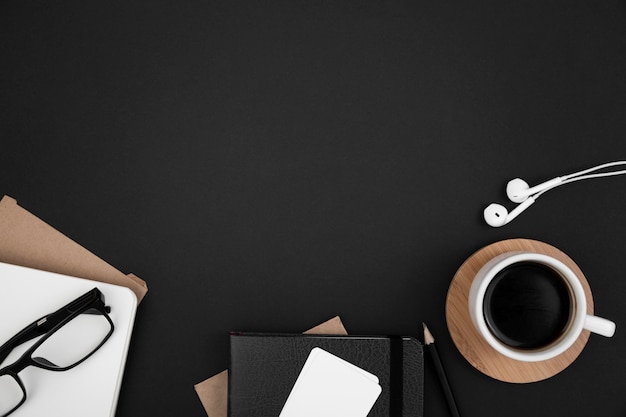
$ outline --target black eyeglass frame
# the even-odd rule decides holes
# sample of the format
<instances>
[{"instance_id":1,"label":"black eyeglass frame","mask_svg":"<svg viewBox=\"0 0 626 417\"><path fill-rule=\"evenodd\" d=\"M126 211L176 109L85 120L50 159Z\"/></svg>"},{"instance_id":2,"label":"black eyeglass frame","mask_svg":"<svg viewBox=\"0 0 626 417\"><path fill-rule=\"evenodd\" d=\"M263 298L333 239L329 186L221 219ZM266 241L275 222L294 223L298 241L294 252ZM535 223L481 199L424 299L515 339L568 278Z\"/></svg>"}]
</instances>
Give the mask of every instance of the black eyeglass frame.
<instances>
[{"instance_id":1,"label":"black eyeglass frame","mask_svg":"<svg viewBox=\"0 0 626 417\"><path fill-rule=\"evenodd\" d=\"M23 393L22 400L12 409L0 417L5 417L11 414L25 402L27 395L25 386L17 374L30 365L43 369L54 371L65 371L75 367L90 357L105 344L114 331L114 324L109 316L110 308L106 306L104 294L96 287L52 313L44 316L25 327L0 347L0 364L4 361L14 348L39 336L43 336L27 350L13 363L0 369L0 376L7 375L15 379ZM58 330L80 314L88 314L89 310L95 310L104 316L111 326L109 332L93 350L82 359L68 366L62 367L56 365L43 358L32 358L33 352Z\"/></svg>"}]
</instances>

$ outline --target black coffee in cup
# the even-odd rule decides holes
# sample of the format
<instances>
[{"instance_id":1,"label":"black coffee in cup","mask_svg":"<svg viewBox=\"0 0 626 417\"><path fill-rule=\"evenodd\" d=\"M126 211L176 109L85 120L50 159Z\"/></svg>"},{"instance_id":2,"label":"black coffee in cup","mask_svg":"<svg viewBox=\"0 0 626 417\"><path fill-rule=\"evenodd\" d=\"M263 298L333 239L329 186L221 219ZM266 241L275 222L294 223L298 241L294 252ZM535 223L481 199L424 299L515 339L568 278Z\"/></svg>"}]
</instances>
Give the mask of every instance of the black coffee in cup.
<instances>
[{"instance_id":1,"label":"black coffee in cup","mask_svg":"<svg viewBox=\"0 0 626 417\"><path fill-rule=\"evenodd\" d=\"M493 335L502 342L512 347L520 349L536 349L549 345L559 339L568 327L573 307L568 284L558 273L549 267L535 262L520 262L511 265L498 272L488 286L484 297L483 312L486 323Z\"/></svg>"}]
</instances>

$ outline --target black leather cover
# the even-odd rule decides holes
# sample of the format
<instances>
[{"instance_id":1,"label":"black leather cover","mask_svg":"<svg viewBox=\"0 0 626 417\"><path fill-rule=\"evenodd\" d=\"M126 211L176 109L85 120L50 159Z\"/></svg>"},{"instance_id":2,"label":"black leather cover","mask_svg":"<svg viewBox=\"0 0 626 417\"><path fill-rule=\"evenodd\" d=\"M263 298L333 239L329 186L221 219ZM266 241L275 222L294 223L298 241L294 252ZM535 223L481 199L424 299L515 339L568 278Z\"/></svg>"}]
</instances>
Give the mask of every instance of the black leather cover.
<instances>
[{"instance_id":1,"label":"black leather cover","mask_svg":"<svg viewBox=\"0 0 626 417\"><path fill-rule=\"evenodd\" d=\"M285 402L311 350L315 347L319 347L344 359L378 376L383 391L367 417L423 417L423 351L421 343L416 339L411 337L310 335L247 333L233 333L230 338L231 348L231 357L229 381L229 417L278 417Z\"/></svg>"}]
</instances>

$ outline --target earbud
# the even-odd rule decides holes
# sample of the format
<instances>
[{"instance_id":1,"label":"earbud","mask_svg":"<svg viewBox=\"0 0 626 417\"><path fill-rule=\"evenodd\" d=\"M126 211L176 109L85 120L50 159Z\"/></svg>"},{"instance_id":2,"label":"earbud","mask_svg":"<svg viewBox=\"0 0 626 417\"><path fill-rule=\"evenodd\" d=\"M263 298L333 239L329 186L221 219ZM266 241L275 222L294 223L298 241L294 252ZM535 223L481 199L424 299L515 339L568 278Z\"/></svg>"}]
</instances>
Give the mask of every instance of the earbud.
<instances>
[{"instance_id":1,"label":"earbud","mask_svg":"<svg viewBox=\"0 0 626 417\"><path fill-rule=\"evenodd\" d=\"M560 185L582 180L613 176L626 174L626 169L604 172L596 172L598 171L617 166L626 166L626 160L622 161L609 162L567 175L557 177L533 187L529 187L528 183L518 177L508 182L506 189L507 196L511 201L519 204L510 214L505 207L499 204L491 203L484 211L484 218L487 224L493 227L500 227L505 225L511 221L527 208L534 203L537 198L546 192Z\"/></svg>"},{"instance_id":2,"label":"earbud","mask_svg":"<svg viewBox=\"0 0 626 417\"><path fill-rule=\"evenodd\" d=\"M530 196L509 213L505 207L499 204L493 203L484 209L484 218L487 224L493 227L500 227L505 225L511 221L535 202L534 196Z\"/></svg>"},{"instance_id":3,"label":"earbud","mask_svg":"<svg viewBox=\"0 0 626 417\"><path fill-rule=\"evenodd\" d=\"M526 181L519 178L516 178L508 182L506 189L507 196L512 202L521 203L531 196L537 193L554 187L560 184L564 180L560 177L558 177L545 182L531 188Z\"/></svg>"}]
</instances>

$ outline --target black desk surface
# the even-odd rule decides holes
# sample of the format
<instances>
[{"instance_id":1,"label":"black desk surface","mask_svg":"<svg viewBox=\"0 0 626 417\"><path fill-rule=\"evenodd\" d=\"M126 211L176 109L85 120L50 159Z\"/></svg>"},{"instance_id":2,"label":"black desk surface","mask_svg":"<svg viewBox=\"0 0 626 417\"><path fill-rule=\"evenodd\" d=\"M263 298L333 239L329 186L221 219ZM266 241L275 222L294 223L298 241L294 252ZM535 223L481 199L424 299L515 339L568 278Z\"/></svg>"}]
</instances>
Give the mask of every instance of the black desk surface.
<instances>
[{"instance_id":1,"label":"black desk surface","mask_svg":"<svg viewBox=\"0 0 626 417\"><path fill-rule=\"evenodd\" d=\"M520 176L532 184L607 161L626 158L626 2L620 1L453 2L447 1L125 1L120 2L0 0L0 191L123 271L133 272L148 281L150 290L139 311L116 416L205 416L192 385L228 367L228 330L299 332L339 313L350 333L420 334L423 320L434 332L463 416L617 416L625 414L626 288L624 245L626 230L626 176L578 183L552 190L507 227L493 230L481 221L482 209L493 200L508 205L503 191L507 180ZM486 244L515 236L541 240L565 250L585 272L593 291L597 313L617 321L615 338L592 337L580 357L564 372L546 381L525 385L500 383L476 371L458 353L447 332L444 311L446 293L454 272L469 255ZM432 367L426 367L426 416L447 416L447 409Z\"/></svg>"}]
</instances>

